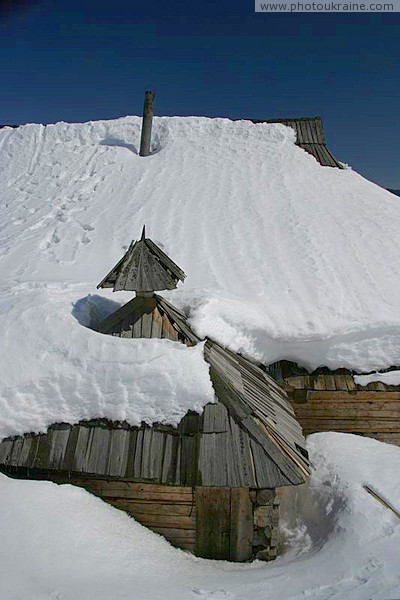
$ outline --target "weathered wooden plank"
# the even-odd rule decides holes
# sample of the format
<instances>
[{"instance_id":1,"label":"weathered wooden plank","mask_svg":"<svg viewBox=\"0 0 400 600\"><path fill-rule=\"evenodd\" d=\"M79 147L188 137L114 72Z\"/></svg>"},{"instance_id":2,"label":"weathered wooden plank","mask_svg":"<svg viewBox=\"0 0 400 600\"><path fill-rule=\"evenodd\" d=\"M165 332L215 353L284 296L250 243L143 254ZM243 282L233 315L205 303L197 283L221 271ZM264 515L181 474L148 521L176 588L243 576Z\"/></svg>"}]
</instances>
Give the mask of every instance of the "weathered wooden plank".
<instances>
[{"instance_id":1,"label":"weathered wooden plank","mask_svg":"<svg viewBox=\"0 0 400 600\"><path fill-rule=\"evenodd\" d=\"M332 401L346 401L350 402L361 401L374 401L378 400L386 402L392 402L390 401L400 402L400 392L390 391L380 392L382 391L376 391L360 390L355 393L351 393L343 391L330 392L330 391L311 391L307 391L307 403L312 400L321 401L332 399Z\"/></svg>"},{"instance_id":2,"label":"weathered wooden plank","mask_svg":"<svg viewBox=\"0 0 400 600\"><path fill-rule=\"evenodd\" d=\"M195 553L195 543L193 539L193 541L187 540L179 540L176 542L170 539L171 540L168 540L172 545L190 553L193 554Z\"/></svg>"},{"instance_id":3,"label":"weathered wooden plank","mask_svg":"<svg viewBox=\"0 0 400 600\"><path fill-rule=\"evenodd\" d=\"M232 460L230 453L232 453L232 448L230 444L230 430L229 417L226 408L222 403L217 402L213 404L206 405L203 415L203 433L200 438L199 461L198 461L201 477L202 485L228 485L228 476L229 466L228 462ZM237 477L234 471L233 476L237 481Z\"/></svg>"},{"instance_id":4,"label":"weathered wooden plank","mask_svg":"<svg viewBox=\"0 0 400 600\"><path fill-rule=\"evenodd\" d=\"M276 445L272 437L268 436L268 432L263 423L258 421L256 417L249 417L246 421L246 428L250 434L251 439L258 442L262 449L263 448L267 456L278 466L282 476L286 478L286 483L281 484L286 486L289 482L295 484L302 483L304 480L297 467L292 460L281 448ZM268 483L260 487L271 487ZM256 473L257 481L258 479L258 474ZM262 464L261 459L259 464Z\"/></svg>"},{"instance_id":5,"label":"weathered wooden plank","mask_svg":"<svg viewBox=\"0 0 400 600\"><path fill-rule=\"evenodd\" d=\"M195 491L195 501L197 509L196 520L196 555L198 556L216 559L225 559L229 560L230 554L230 535L231 519L230 496L230 488L224 487L220 488L208 487L197 487Z\"/></svg>"},{"instance_id":6,"label":"weathered wooden plank","mask_svg":"<svg viewBox=\"0 0 400 600\"><path fill-rule=\"evenodd\" d=\"M92 490L98 495L111 498L124 498L141 502L147 502L160 503L161 501L165 504L175 504L179 503L184 504L192 504L192 499L190 496L177 493L166 495L168 494L153 492L135 492L128 490L122 491L94 489Z\"/></svg>"},{"instance_id":7,"label":"weathered wooden plank","mask_svg":"<svg viewBox=\"0 0 400 600\"><path fill-rule=\"evenodd\" d=\"M85 468L87 473L102 474L106 474L107 470L109 454L109 449L111 433L109 429L98 427L93 428L93 432L90 448L87 459Z\"/></svg>"},{"instance_id":8,"label":"weathered wooden plank","mask_svg":"<svg viewBox=\"0 0 400 600\"><path fill-rule=\"evenodd\" d=\"M296 409L296 414L298 418L314 418L337 419L342 419L347 418L351 419L358 418L366 418L371 419L380 418L385 419L400 420L400 403L375 404L367 405L366 404L354 405L346 403L344 406L338 404L322 405L309 407L306 405L299 405Z\"/></svg>"},{"instance_id":9,"label":"weathered wooden plank","mask_svg":"<svg viewBox=\"0 0 400 600\"><path fill-rule=\"evenodd\" d=\"M190 541L195 542L195 535L196 535L194 530L189 530L173 528L157 527L150 527L153 531L162 535L172 543L178 543L182 540Z\"/></svg>"},{"instance_id":10,"label":"weathered wooden plank","mask_svg":"<svg viewBox=\"0 0 400 600\"><path fill-rule=\"evenodd\" d=\"M17 465L19 461L22 449L24 442L24 438L22 437L20 438L16 438L14 441L12 449L12 453L10 459L10 464Z\"/></svg>"},{"instance_id":11,"label":"weathered wooden plank","mask_svg":"<svg viewBox=\"0 0 400 600\"><path fill-rule=\"evenodd\" d=\"M345 374L342 374L338 373L340 374L334 374L336 388L337 390L341 390L348 391L347 378Z\"/></svg>"},{"instance_id":12,"label":"weathered wooden plank","mask_svg":"<svg viewBox=\"0 0 400 600\"><path fill-rule=\"evenodd\" d=\"M355 383L352 375L348 374L345 375L346 379L347 387L349 391L353 391L357 389L357 385Z\"/></svg>"},{"instance_id":13,"label":"weathered wooden plank","mask_svg":"<svg viewBox=\"0 0 400 600\"><path fill-rule=\"evenodd\" d=\"M242 430L232 418L230 418L231 437L232 447L232 457L235 467L237 470L237 480L239 486L256 487L257 483L255 478L254 469L250 447L250 443L248 434Z\"/></svg>"},{"instance_id":14,"label":"weathered wooden plank","mask_svg":"<svg viewBox=\"0 0 400 600\"><path fill-rule=\"evenodd\" d=\"M291 388L298 389L303 389L306 387L312 387L309 385L306 386L305 381L305 377L300 376L298 377L291 377L285 378L284 382L286 386L290 386Z\"/></svg>"},{"instance_id":15,"label":"weathered wooden plank","mask_svg":"<svg viewBox=\"0 0 400 600\"><path fill-rule=\"evenodd\" d=\"M170 339L170 340L174 341L178 341L178 334L177 332L173 327L169 319L165 313L162 316L162 338Z\"/></svg>"},{"instance_id":16,"label":"weathered wooden plank","mask_svg":"<svg viewBox=\"0 0 400 600\"><path fill-rule=\"evenodd\" d=\"M18 466L23 467L27 467L28 465L28 461L30 454L34 438L30 436L28 436L23 438L23 443L20 454L18 462Z\"/></svg>"},{"instance_id":17,"label":"weathered wooden plank","mask_svg":"<svg viewBox=\"0 0 400 600\"><path fill-rule=\"evenodd\" d=\"M176 435L166 434L162 471L162 482L169 484L177 483L179 480L179 476L176 470L179 470L180 454L180 438Z\"/></svg>"},{"instance_id":18,"label":"weathered wooden plank","mask_svg":"<svg viewBox=\"0 0 400 600\"><path fill-rule=\"evenodd\" d=\"M360 433L369 431L374 432L391 432L395 433L400 432L400 423L388 420L383 421L376 419L371 420L349 419L340 420L326 419L300 419L301 423L306 433L322 431L339 431L356 433Z\"/></svg>"},{"instance_id":19,"label":"weathered wooden plank","mask_svg":"<svg viewBox=\"0 0 400 600\"><path fill-rule=\"evenodd\" d=\"M12 451L13 441L9 440L4 440L0 445L0 464L8 464Z\"/></svg>"},{"instance_id":20,"label":"weathered wooden plank","mask_svg":"<svg viewBox=\"0 0 400 600\"><path fill-rule=\"evenodd\" d=\"M181 448L180 479L183 485L195 486L197 482L198 458L198 437L195 433L194 435L183 435L181 441Z\"/></svg>"},{"instance_id":21,"label":"weathered wooden plank","mask_svg":"<svg viewBox=\"0 0 400 600\"><path fill-rule=\"evenodd\" d=\"M87 427L79 426L78 432L78 436L74 454L73 465L73 470L79 472L85 471L86 459L91 430Z\"/></svg>"},{"instance_id":22,"label":"weathered wooden plank","mask_svg":"<svg viewBox=\"0 0 400 600\"><path fill-rule=\"evenodd\" d=\"M257 484L257 488L273 488L288 484L289 482L287 478L280 470L277 466L269 457L258 443L251 439L250 443L255 469Z\"/></svg>"},{"instance_id":23,"label":"weathered wooden plank","mask_svg":"<svg viewBox=\"0 0 400 600\"><path fill-rule=\"evenodd\" d=\"M215 471L215 455L216 433L208 433L200 435L198 462L198 470L201 481L201 485L207 486L213 484L215 477L214 473Z\"/></svg>"},{"instance_id":24,"label":"weathered wooden plank","mask_svg":"<svg viewBox=\"0 0 400 600\"><path fill-rule=\"evenodd\" d=\"M166 440L166 433L155 430L153 435L152 448L151 446L152 454L152 464L153 478L157 481L161 481L162 475L163 455L164 451L164 447Z\"/></svg>"},{"instance_id":25,"label":"weathered wooden plank","mask_svg":"<svg viewBox=\"0 0 400 600\"><path fill-rule=\"evenodd\" d=\"M145 338L151 338L152 336L152 320L153 322L152 314L143 314L142 319L142 337Z\"/></svg>"},{"instance_id":26,"label":"weathered wooden plank","mask_svg":"<svg viewBox=\"0 0 400 600\"><path fill-rule=\"evenodd\" d=\"M372 411L390 411L400 416L400 401L387 401L379 399L375 400L362 400L358 401L353 397L353 402L349 400L344 401L340 399L336 401L335 398L330 398L322 401L320 400L312 400L306 403L295 405L295 409L296 415L304 413L310 413L314 411L322 410L326 413L340 411L349 411L357 412L358 410L365 411L371 410Z\"/></svg>"},{"instance_id":27,"label":"weathered wooden plank","mask_svg":"<svg viewBox=\"0 0 400 600\"><path fill-rule=\"evenodd\" d=\"M139 438L139 434L141 430L135 429L131 429L128 433L128 437L126 443L127 447L126 458L126 467L124 471L124 477L127 479L133 479L135 476L135 463L137 446L137 442ZM140 459L138 472L140 473Z\"/></svg>"},{"instance_id":28,"label":"weathered wooden plank","mask_svg":"<svg viewBox=\"0 0 400 600\"><path fill-rule=\"evenodd\" d=\"M185 530L195 530L195 518L179 515L174 515L176 516L169 515L142 513L137 512L133 507L128 512L139 522L144 525L150 527L159 527L167 529L173 528Z\"/></svg>"},{"instance_id":29,"label":"weathered wooden plank","mask_svg":"<svg viewBox=\"0 0 400 600\"><path fill-rule=\"evenodd\" d=\"M71 428L69 425L62 426L52 430L49 457L49 468L54 469L60 469L62 468L70 434L71 432Z\"/></svg>"},{"instance_id":30,"label":"weathered wooden plank","mask_svg":"<svg viewBox=\"0 0 400 600\"><path fill-rule=\"evenodd\" d=\"M106 474L113 476L120 477L125 474L128 458L129 436L129 431L124 429L115 429L110 432L110 442L108 458L108 463L106 469Z\"/></svg>"},{"instance_id":31,"label":"weathered wooden plank","mask_svg":"<svg viewBox=\"0 0 400 600\"><path fill-rule=\"evenodd\" d=\"M149 494L153 493L162 494L168 496L176 494L192 496L193 493L191 487L177 486L168 486L159 484L145 483L139 483L127 481L94 479L76 478L74 479L89 484L94 488L100 488L105 491L110 490L114 492L119 491L130 491L135 494Z\"/></svg>"},{"instance_id":32,"label":"weathered wooden plank","mask_svg":"<svg viewBox=\"0 0 400 600\"><path fill-rule=\"evenodd\" d=\"M68 471L73 471L74 467L74 459L76 450L76 446L79 434L80 426L75 424L71 429L69 436L65 453L62 466L63 470Z\"/></svg>"},{"instance_id":33,"label":"weathered wooden plank","mask_svg":"<svg viewBox=\"0 0 400 600\"><path fill-rule=\"evenodd\" d=\"M135 338L141 338L142 336L142 319L140 318L136 318L133 323L132 332L132 337Z\"/></svg>"},{"instance_id":34,"label":"weathered wooden plank","mask_svg":"<svg viewBox=\"0 0 400 600\"><path fill-rule=\"evenodd\" d=\"M230 560L237 561L245 561L251 559L252 555L253 521L252 501L251 501L248 488L231 488L231 508L230 541Z\"/></svg>"},{"instance_id":35,"label":"weathered wooden plank","mask_svg":"<svg viewBox=\"0 0 400 600\"><path fill-rule=\"evenodd\" d=\"M313 386L315 390L325 390L325 379L323 374L321 374L313 376Z\"/></svg>"},{"instance_id":36,"label":"weathered wooden plank","mask_svg":"<svg viewBox=\"0 0 400 600\"><path fill-rule=\"evenodd\" d=\"M31 466L34 468L44 469L48 468L48 464L49 456L50 451L49 438L47 434L40 434L38 437L38 441L35 456Z\"/></svg>"},{"instance_id":37,"label":"weathered wooden plank","mask_svg":"<svg viewBox=\"0 0 400 600\"><path fill-rule=\"evenodd\" d=\"M139 479L141 478L141 469L142 459L143 447L144 429L142 428L137 431L135 450L134 458L133 463L133 477Z\"/></svg>"},{"instance_id":38,"label":"weathered wooden plank","mask_svg":"<svg viewBox=\"0 0 400 600\"><path fill-rule=\"evenodd\" d=\"M153 478L152 464L151 455L151 449L154 430L149 427L145 427L143 433L142 454L140 478L151 479Z\"/></svg>"},{"instance_id":39,"label":"weathered wooden plank","mask_svg":"<svg viewBox=\"0 0 400 600\"><path fill-rule=\"evenodd\" d=\"M153 310L152 316L153 320L152 327L152 337L155 338L161 338L162 336L162 317L157 307Z\"/></svg>"},{"instance_id":40,"label":"weathered wooden plank","mask_svg":"<svg viewBox=\"0 0 400 600\"><path fill-rule=\"evenodd\" d=\"M113 501L113 505L116 506L133 514L137 513L140 514L157 515L174 516L182 516L195 518L196 513L196 507L190 503L169 504L165 504L160 501L156 502L144 502L128 499L117 499Z\"/></svg>"}]
</instances>

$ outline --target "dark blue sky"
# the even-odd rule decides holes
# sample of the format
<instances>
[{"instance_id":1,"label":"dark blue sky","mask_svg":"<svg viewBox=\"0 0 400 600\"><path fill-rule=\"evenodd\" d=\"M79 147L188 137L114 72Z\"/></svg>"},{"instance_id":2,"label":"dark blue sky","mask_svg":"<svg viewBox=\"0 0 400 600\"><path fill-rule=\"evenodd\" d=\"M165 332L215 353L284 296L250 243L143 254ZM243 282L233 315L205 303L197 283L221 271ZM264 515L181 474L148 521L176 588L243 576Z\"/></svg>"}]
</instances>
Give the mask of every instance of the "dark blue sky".
<instances>
[{"instance_id":1,"label":"dark blue sky","mask_svg":"<svg viewBox=\"0 0 400 600\"><path fill-rule=\"evenodd\" d=\"M0 58L2 111L0 123L79 121L112 118L128 114L141 114L144 89L156 90L156 115L199 115L262 119L322 115L330 148L338 159L348 163L367 177L386 187L400 188L399 142L400 52L400 14L254 14L254 0L210 1L204 0L135 2L131 0L39 0L35 2L0 0Z\"/></svg>"}]
</instances>

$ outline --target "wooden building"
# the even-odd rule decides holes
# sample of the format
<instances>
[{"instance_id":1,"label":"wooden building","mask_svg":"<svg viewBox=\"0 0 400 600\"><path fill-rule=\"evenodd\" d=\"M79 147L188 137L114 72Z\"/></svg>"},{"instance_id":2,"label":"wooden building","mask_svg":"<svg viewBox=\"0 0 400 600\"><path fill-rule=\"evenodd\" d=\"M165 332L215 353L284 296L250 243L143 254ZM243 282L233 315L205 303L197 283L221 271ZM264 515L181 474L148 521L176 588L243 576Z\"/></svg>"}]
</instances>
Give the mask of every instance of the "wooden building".
<instances>
[{"instance_id":1,"label":"wooden building","mask_svg":"<svg viewBox=\"0 0 400 600\"><path fill-rule=\"evenodd\" d=\"M206 405L201 415L189 410L177 427L156 423L134 427L125 422L112 422L102 419L74 424L56 423L43 434L28 434L3 440L0 446L0 469L9 475L67 482L82 486L119 508L125 510L143 524L163 535L175 545L203 557L239 561L246 561L256 556L267 560L276 557L279 508L276 493L279 488L305 483L308 475L308 457L302 432L284 390L267 374L251 362L207 338L203 355L210 367L210 376L215 393L214 402ZM99 325L99 331L110 335L128 337L166 338L191 346L200 341L191 329L185 316L153 291L173 287L186 276L143 232L141 239L130 246L126 254L98 286L135 290L138 295Z\"/></svg>"},{"instance_id":2,"label":"wooden building","mask_svg":"<svg viewBox=\"0 0 400 600\"><path fill-rule=\"evenodd\" d=\"M352 373L344 368L332 371L326 368L321 368L311 373L288 361L281 361L269 366L268 371L286 391L305 434L327 431L335 431L362 435L400 446L400 387L377 382L372 382L365 385L356 384Z\"/></svg>"}]
</instances>

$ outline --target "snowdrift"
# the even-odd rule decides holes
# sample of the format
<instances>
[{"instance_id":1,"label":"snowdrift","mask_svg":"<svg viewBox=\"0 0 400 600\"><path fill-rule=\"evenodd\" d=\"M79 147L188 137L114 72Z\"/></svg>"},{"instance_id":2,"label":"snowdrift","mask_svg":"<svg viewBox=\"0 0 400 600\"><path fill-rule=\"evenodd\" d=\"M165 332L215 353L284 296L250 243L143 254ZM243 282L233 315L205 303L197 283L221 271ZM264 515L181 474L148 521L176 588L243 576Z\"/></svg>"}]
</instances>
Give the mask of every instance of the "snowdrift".
<instances>
[{"instance_id":1,"label":"snowdrift","mask_svg":"<svg viewBox=\"0 0 400 600\"><path fill-rule=\"evenodd\" d=\"M0 475L0 597L9 600L143 600L301 600L311 598L321 600L386 600L400 596L400 522L396 516L364 491L361 485L369 483L399 510L400 485L394 476L400 459L400 448L356 436L332 433L311 435L308 439L310 455L315 468L311 476L310 497L300 499L301 512L296 528L286 531L287 553L272 563L238 564L204 560L174 549L162 538L144 528L126 515L79 488L45 482L12 480Z\"/></svg>"},{"instance_id":2,"label":"snowdrift","mask_svg":"<svg viewBox=\"0 0 400 600\"><path fill-rule=\"evenodd\" d=\"M0 130L0 271L0 321L2 377L0 383L0 409L3 415L0 436L43 429L53 421L102 416L175 422L189 409L182 396L191 394L194 409L203 406L212 396L207 370L197 350L183 350L163 342L149 345L104 337L82 326L88 322L88 311L108 312L132 297L128 294L96 293L96 286L146 224L147 232L188 275L185 284L165 296L188 314L196 333L208 336L265 364L285 357L309 366L347 367L367 371L400 363L400 286L397 275L400 253L398 198L351 171L324 167L294 143L295 131L282 125L200 118L155 118L152 156L139 158L140 118L130 117L117 120L79 124L33 125ZM157 385L149 381L144 364L151 360L155 366ZM148 406L142 411L130 404L137 391L140 406Z\"/></svg>"}]
</instances>

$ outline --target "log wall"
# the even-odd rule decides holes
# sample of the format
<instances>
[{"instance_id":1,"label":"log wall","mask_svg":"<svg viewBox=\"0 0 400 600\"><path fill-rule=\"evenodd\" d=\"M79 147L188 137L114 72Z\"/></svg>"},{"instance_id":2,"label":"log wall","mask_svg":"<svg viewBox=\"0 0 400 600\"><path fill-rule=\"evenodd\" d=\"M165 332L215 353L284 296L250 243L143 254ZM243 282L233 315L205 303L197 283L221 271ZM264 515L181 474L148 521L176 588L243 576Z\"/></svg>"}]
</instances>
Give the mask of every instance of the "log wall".
<instances>
[{"instance_id":1,"label":"log wall","mask_svg":"<svg viewBox=\"0 0 400 600\"><path fill-rule=\"evenodd\" d=\"M247 561L255 557L262 560L270 560L275 558L276 554L279 508L275 495L275 490L249 490L249 488L165 486L161 485L135 483L126 481L72 478L67 480L57 479L58 483L66 482L83 487L117 508L125 511L143 525L155 532L162 535L173 545L204 558L219 559L235 561Z\"/></svg>"},{"instance_id":2,"label":"log wall","mask_svg":"<svg viewBox=\"0 0 400 600\"><path fill-rule=\"evenodd\" d=\"M192 488L180 486L168 486L134 483L126 481L119 481L83 479L69 479L69 483L83 487L119 509L123 510L133 517L141 524L162 535L176 547L195 552L196 523L196 510L194 494Z\"/></svg>"},{"instance_id":3,"label":"log wall","mask_svg":"<svg viewBox=\"0 0 400 600\"><path fill-rule=\"evenodd\" d=\"M284 379L284 386L290 398L297 417L305 434L317 432L332 431L360 434L385 442L400 445L400 392L397 386L388 386L379 382L370 383L366 386L356 385L351 375L339 374L319 374L307 376L292 377Z\"/></svg>"}]
</instances>

